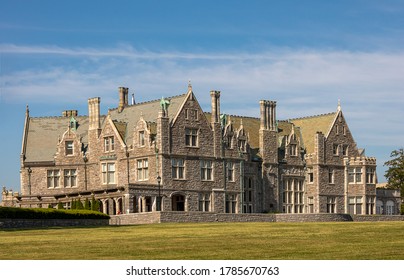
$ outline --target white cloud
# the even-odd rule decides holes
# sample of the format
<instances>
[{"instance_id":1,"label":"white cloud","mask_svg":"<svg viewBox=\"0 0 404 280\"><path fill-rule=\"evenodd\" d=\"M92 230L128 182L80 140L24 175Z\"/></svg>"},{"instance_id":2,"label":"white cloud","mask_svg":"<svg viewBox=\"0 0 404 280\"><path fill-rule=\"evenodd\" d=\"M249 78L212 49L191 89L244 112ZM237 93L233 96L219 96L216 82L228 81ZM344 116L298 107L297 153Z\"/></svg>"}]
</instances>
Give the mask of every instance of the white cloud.
<instances>
[{"instance_id":1,"label":"white cloud","mask_svg":"<svg viewBox=\"0 0 404 280\"><path fill-rule=\"evenodd\" d=\"M37 102L46 104L60 99L72 102L85 103L88 97L100 96L104 105L108 107L115 107L117 103L117 87L126 86L135 91L137 101L142 101L180 94L186 91L188 79L192 82L199 101L209 110L209 90L216 89L222 91L222 110L231 114L258 116L258 101L262 99L278 100L278 116L282 119L325 113L335 111L339 99L360 146L362 142L374 145L388 141L397 146L404 141L404 133L397 129L404 118L404 81L401 76L404 71L404 53L362 52L351 52L345 51L274 49L259 53L195 53L139 51L130 46L123 45L112 49L70 48L62 48L55 46L33 46L0 45L3 56L14 56L21 61L41 54L47 58L43 66L27 67L23 71L16 70L2 74L2 100L8 102L17 102L23 99L25 103ZM52 65L49 61L57 60L57 66Z\"/></svg>"}]
</instances>

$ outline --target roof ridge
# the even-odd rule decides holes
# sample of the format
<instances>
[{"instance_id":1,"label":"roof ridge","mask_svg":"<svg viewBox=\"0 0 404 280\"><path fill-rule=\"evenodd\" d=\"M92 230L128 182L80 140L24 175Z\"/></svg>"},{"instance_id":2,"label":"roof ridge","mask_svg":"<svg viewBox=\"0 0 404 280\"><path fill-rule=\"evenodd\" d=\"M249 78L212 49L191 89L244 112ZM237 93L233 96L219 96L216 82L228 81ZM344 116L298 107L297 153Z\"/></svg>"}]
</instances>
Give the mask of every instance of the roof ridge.
<instances>
[{"instance_id":1,"label":"roof ridge","mask_svg":"<svg viewBox=\"0 0 404 280\"><path fill-rule=\"evenodd\" d=\"M330 112L328 113L319 114L315 115L307 116L303 117L293 118L288 119L288 121L303 119L315 118L318 117L330 115L334 115L337 113L335 112Z\"/></svg>"},{"instance_id":2,"label":"roof ridge","mask_svg":"<svg viewBox=\"0 0 404 280\"><path fill-rule=\"evenodd\" d=\"M66 116L29 116L30 119L70 119L72 116L64 117ZM77 116L73 116L75 118L88 118L88 116L86 115L81 115Z\"/></svg>"},{"instance_id":3,"label":"roof ridge","mask_svg":"<svg viewBox=\"0 0 404 280\"><path fill-rule=\"evenodd\" d=\"M134 107L138 105L142 105L151 103L156 102L158 102L162 99L154 99L152 100L144 101L139 103L133 104L129 104L125 106L125 108L132 107ZM185 96L187 93L183 94L181 94L168 97L163 97L167 99L172 99L178 97ZM119 108L117 107L113 108L110 108L109 111L117 110Z\"/></svg>"},{"instance_id":4,"label":"roof ridge","mask_svg":"<svg viewBox=\"0 0 404 280\"><path fill-rule=\"evenodd\" d=\"M257 117L245 116L230 114L225 114L228 116L239 118L246 118L259 120L261 118ZM204 112L204 114L213 114L210 112Z\"/></svg>"}]
</instances>

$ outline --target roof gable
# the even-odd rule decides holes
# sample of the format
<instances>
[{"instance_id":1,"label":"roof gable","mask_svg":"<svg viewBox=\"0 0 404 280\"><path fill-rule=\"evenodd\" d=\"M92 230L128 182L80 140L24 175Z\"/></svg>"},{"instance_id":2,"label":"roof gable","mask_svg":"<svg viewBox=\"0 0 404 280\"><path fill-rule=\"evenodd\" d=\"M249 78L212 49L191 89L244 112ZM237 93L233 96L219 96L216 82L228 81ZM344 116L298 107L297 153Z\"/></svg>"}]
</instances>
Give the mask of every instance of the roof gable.
<instances>
[{"instance_id":1,"label":"roof gable","mask_svg":"<svg viewBox=\"0 0 404 280\"><path fill-rule=\"evenodd\" d=\"M305 149L307 153L314 153L314 141L316 133L319 132L323 133L324 135L328 135L330 130L335 120L338 113L334 112L332 113L324 114L315 116L311 116L302 118L290 119L289 121L299 128L303 139L303 144Z\"/></svg>"}]
</instances>

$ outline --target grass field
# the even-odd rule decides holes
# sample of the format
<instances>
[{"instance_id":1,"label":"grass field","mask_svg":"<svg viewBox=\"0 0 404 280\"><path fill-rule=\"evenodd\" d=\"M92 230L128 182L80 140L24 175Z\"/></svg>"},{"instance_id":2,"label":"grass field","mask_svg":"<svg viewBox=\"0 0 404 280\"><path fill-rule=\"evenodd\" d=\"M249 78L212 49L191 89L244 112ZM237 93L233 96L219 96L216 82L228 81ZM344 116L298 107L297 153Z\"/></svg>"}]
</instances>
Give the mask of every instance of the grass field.
<instances>
[{"instance_id":1,"label":"grass field","mask_svg":"<svg viewBox=\"0 0 404 280\"><path fill-rule=\"evenodd\" d=\"M346 222L344 223L226 223L192 224L162 224L89 228L66 228L15 230L6 230L0 231L0 259L16 260L21 259L40 259L53 260L57 259L96 260L103 259L112 260L116 259L121 260L135 259L140 260L156 259L161 260L167 259L210 260L244 260L276 259L283 260L318 260L322 259L339 260L361 259L366 260L386 260L393 259L404 260L404 222L389 222L363 223Z\"/></svg>"}]
</instances>

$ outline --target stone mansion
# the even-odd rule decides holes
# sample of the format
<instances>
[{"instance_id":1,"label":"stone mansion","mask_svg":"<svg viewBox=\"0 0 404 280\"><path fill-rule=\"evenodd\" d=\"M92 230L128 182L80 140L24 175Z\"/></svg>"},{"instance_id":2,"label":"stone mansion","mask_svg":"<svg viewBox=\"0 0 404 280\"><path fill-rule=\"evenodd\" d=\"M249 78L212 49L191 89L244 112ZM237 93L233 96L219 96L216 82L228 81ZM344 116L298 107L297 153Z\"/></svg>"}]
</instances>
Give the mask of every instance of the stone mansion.
<instances>
[{"instance_id":1,"label":"stone mansion","mask_svg":"<svg viewBox=\"0 0 404 280\"><path fill-rule=\"evenodd\" d=\"M134 99L129 103L128 88L120 87L118 108L108 110L107 116L100 114L100 97L88 99L88 116L80 116L76 110L64 111L60 117L30 117L27 107L23 134L21 156L21 193L13 197L14 207L55 207L60 202L68 209L74 200L94 199L100 201L100 211L110 215L158 211L203 211L221 213L261 213L270 212L293 213L332 213L375 214L380 211L376 202L376 158L364 156L364 150L357 147L340 106L332 113L282 121L276 118L276 101L262 100L256 103L261 113L259 118L220 114L220 91L211 91L211 112L203 112L190 84L186 94L135 104Z\"/></svg>"}]
</instances>

